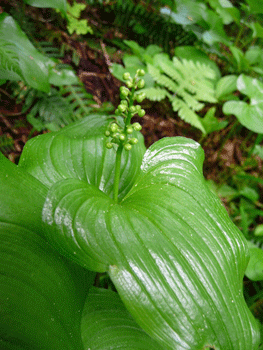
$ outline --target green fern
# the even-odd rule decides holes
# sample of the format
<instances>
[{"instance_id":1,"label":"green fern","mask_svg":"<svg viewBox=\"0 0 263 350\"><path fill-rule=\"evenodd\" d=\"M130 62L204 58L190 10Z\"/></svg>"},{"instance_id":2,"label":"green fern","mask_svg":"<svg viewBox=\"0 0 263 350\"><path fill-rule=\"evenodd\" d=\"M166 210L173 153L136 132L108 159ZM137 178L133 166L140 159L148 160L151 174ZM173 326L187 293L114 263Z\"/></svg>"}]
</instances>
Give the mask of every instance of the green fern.
<instances>
[{"instance_id":1,"label":"green fern","mask_svg":"<svg viewBox=\"0 0 263 350\"><path fill-rule=\"evenodd\" d=\"M9 42L2 41L0 47L0 79L16 80L23 79L23 75L19 64L19 58L17 52L14 47L14 46L8 43Z\"/></svg>"},{"instance_id":2,"label":"green fern","mask_svg":"<svg viewBox=\"0 0 263 350\"><path fill-rule=\"evenodd\" d=\"M37 99L26 119L39 131L47 128L52 131L55 131L89 114L93 108L94 102L92 95L86 92L85 88L81 84L76 86L71 86L61 87L60 90L51 89L51 94L38 94ZM30 95L27 96L31 99ZM26 100L26 105L28 105Z\"/></svg>"},{"instance_id":3,"label":"green fern","mask_svg":"<svg viewBox=\"0 0 263 350\"><path fill-rule=\"evenodd\" d=\"M184 45L191 45L197 40L195 35L190 32L186 32L181 25L174 23L169 16L160 15L159 9L162 4L161 0L159 6L154 5L149 7L145 4L138 3L138 1L128 0L115 0L111 1L107 0L85 0L89 5L95 7L99 7L101 11L106 11L109 17L115 16L114 24L125 30L127 35L131 34L132 39L136 41L145 47L151 43L162 46L165 52L170 52L175 46Z\"/></svg>"},{"instance_id":4,"label":"green fern","mask_svg":"<svg viewBox=\"0 0 263 350\"><path fill-rule=\"evenodd\" d=\"M148 99L155 101L158 101L165 97L168 97L172 105L173 109L183 120L199 129L205 134L206 132L200 117L195 113L204 107L204 102L214 103L217 102L215 95L215 87L216 73L208 66L199 62L195 62L186 60L180 60L174 56L172 61L164 54L159 54L154 57L153 64L147 64L148 71L151 75L156 83L156 88L145 88L143 91Z\"/></svg>"},{"instance_id":5,"label":"green fern","mask_svg":"<svg viewBox=\"0 0 263 350\"><path fill-rule=\"evenodd\" d=\"M14 151L14 141L11 137L4 134L5 135L0 135L0 151L4 154L11 152L13 149Z\"/></svg>"},{"instance_id":6,"label":"green fern","mask_svg":"<svg viewBox=\"0 0 263 350\"><path fill-rule=\"evenodd\" d=\"M43 41L44 42L39 42L37 43L37 47L40 52L46 56L50 58L62 58L63 56L62 49L59 49L53 45L53 44L49 42Z\"/></svg>"}]
</instances>

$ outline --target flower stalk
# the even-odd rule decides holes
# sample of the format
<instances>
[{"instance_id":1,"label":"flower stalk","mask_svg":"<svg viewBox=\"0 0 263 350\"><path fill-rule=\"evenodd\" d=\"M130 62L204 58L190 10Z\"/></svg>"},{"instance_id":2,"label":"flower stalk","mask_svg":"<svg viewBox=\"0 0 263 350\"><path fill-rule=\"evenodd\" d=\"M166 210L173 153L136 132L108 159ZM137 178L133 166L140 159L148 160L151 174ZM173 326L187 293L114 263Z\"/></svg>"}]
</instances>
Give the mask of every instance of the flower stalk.
<instances>
[{"instance_id":1,"label":"flower stalk","mask_svg":"<svg viewBox=\"0 0 263 350\"><path fill-rule=\"evenodd\" d=\"M131 124L131 119L135 114L142 118L145 114L145 110L139 105L133 105L136 101L140 104L144 99L146 95L142 92L137 94L137 90L143 89L145 83L141 78L145 73L142 69L138 69L133 80L128 72L124 73L123 77L126 82L127 87L123 86L120 89L120 96L121 100L119 105L115 111L115 114L123 118L124 123L120 123L117 118L109 124L107 129L105 132L105 136L109 138L106 144L107 149L111 149L117 144L115 164L114 187L113 200L118 203L119 186L121 166L121 160L123 149L126 151L130 151L134 145L138 144L138 139L132 136L133 131L140 131L142 128L139 123L135 123Z\"/></svg>"}]
</instances>

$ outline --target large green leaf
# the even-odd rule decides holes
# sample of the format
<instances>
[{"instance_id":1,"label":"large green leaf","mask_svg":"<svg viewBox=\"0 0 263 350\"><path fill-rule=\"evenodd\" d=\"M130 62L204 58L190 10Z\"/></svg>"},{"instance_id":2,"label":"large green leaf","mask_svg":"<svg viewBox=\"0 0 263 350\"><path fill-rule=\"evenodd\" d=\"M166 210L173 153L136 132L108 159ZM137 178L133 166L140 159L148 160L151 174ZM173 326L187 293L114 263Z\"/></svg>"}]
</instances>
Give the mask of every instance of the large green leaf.
<instances>
[{"instance_id":1,"label":"large green leaf","mask_svg":"<svg viewBox=\"0 0 263 350\"><path fill-rule=\"evenodd\" d=\"M105 129L105 119L98 120L93 116L85 122L83 121L54 134L41 136L29 143L22 158L21 166L48 186L49 190L43 210L43 217L46 227L45 236L58 250L78 263L95 271L108 271L124 303L139 325L153 338L166 348L180 350L186 349L199 350L209 345L222 350L256 350L259 342L258 327L244 300L242 292L242 280L248 260L248 250L243 236L231 221L221 203L209 190L202 175L203 152L199 144L189 139L181 138L168 138L157 141L145 154L139 170L142 148L138 148L138 157L132 153L123 164L125 175L121 183L123 195L118 205L111 199L112 184L110 177L114 161L113 153L103 151L103 136L99 136Z\"/></svg>"},{"instance_id":2,"label":"large green leaf","mask_svg":"<svg viewBox=\"0 0 263 350\"><path fill-rule=\"evenodd\" d=\"M50 247L40 236L16 225L0 222L0 235L1 239L0 252L0 318L1 322L0 333L0 348L14 350L18 349L29 350L64 350L83 349L80 333L80 319L87 288L91 285L94 275L72 265L54 251Z\"/></svg>"},{"instance_id":3,"label":"large green leaf","mask_svg":"<svg viewBox=\"0 0 263 350\"><path fill-rule=\"evenodd\" d=\"M151 338L138 326L125 307L117 293L106 289L92 288L89 293L87 298L82 316L82 322L81 326L82 332L82 337L85 350L93 349L94 350L114 350L118 349L125 350L165 350L158 343Z\"/></svg>"},{"instance_id":4,"label":"large green leaf","mask_svg":"<svg viewBox=\"0 0 263 350\"><path fill-rule=\"evenodd\" d=\"M64 13L66 13L66 7L67 3L66 0L24 0L24 2L32 6L43 8L56 8L58 9Z\"/></svg>"},{"instance_id":5,"label":"large green leaf","mask_svg":"<svg viewBox=\"0 0 263 350\"><path fill-rule=\"evenodd\" d=\"M5 222L17 225L18 224L23 227L35 232L41 232L42 222L42 210L47 192L47 188L39 181L19 167L11 162L0 152L0 182L1 186L0 197L0 222Z\"/></svg>"},{"instance_id":6,"label":"large green leaf","mask_svg":"<svg viewBox=\"0 0 263 350\"><path fill-rule=\"evenodd\" d=\"M49 133L31 140L26 144L19 163L19 167L24 169L35 177L48 187L62 179L73 178L85 181L96 186L102 191L112 196L113 190L113 186L114 158L115 151L106 149L105 145L107 140L104 135L106 129L109 122L108 117L94 114L87 117L76 123L70 125L57 132ZM139 144L129 152L125 152L122 161L122 166L120 182L120 198L124 197L131 187L139 171L139 168L145 149L142 136L139 132L133 135L139 138Z\"/></svg>"},{"instance_id":7,"label":"large green leaf","mask_svg":"<svg viewBox=\"0 0 263 350\"><path fill-rule=\"evenodd\" d=\"M0 56L1 60L0 73L0 79L6 79L17 80L18 76L22 80L26 81L32 87L42 91L49 92L50 87L48 77L48 68L45 64L45 59L43 55L39 53L28 39L26 35L19 26L13 19L13 18L5 13L1 13L0 16Z\"/></svg>"},{"instance_id":8,"label":"large green leaf","mask_svg":"<svg viewBox=\"0 0 263 350\"><path fill-rule=\"evenodd\" d=\"M250 130L257 133L263 133L263 84L258 79L254 78L241 74L237 80L237 89L243 94L250 98L250 104L243 101L229 101L224 104L223 109L224 114L234 114L237 118L241 124Z\"/></svg>"},{"instance_id":9,"label":"large green leaf","mask_svg":"<svg viewBox=\"0 0 263 350\"><path fill-rule=\"evenodd\" d=\"M67 261L51 248L49 244L37 233L41 233L42 226L41 213L47 189L39 181L16 166L0 154L0 181L1 185L0 198L0 322L0 348L7 350L41 350L82 349L82 344L80 332L80 317L87 290L93 281L94 275Z\"/></svg>"}]
</instances>

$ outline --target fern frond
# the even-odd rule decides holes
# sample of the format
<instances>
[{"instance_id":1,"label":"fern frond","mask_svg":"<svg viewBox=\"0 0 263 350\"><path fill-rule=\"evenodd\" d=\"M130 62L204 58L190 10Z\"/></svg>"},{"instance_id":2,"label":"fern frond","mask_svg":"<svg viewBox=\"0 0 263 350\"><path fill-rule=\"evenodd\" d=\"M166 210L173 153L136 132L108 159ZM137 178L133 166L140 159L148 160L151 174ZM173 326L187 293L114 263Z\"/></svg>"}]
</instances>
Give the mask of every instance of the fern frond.
<instances>
[{"instance_id":1,"label":"fern frond","mask_svg":"<svg viewBox=\"0 0 263 350\"><path fill-rule=\"evenodd\" d=\"M61 50L56 47L54 47L52 43L44 41L45 42L39 42L38 45L38 50L43 54L50 58L61 58L62 56L62 50Z\"/></svg>"},{"instance_id":2,"label":"fern frond","mask_svg":"<svg viewBox=\"0 0 263 350\"><path fill-rule=\"evenodd\" d=\"M30 112L27 116L27 120L39 131L40 131L48 127L51 131L55 131L64 126L74 121L73 113L70 107L63 97L59 93L56 89L51 89L51 95L43 94L42 97L37 100Z\"/></svg>"},{"instance_id":3,"label":"fern frond","mask_svg":"<svg viewBox=\"0 0 263 350\"><path fill-rule=\"evenodd\" d=\"M19 63L19 57L18 53L14 50L14 46L8 43L9 42L2 41L0 47L0 79L16 80L20 80L23 76Z\"/></svg>"},{"instance_id":4,"label":"fern frond","mask_svg":"<svg viewBox=\"0 0 263 350\"><path fill-rule=\"evenodd\" d=\"M13 94L23 105L22 112L24 113L30 110L27 116L27 120L39 131L46 129L53 131L55 131L69 124L86 116L98 108L93 99L93 96L87 92L84 86L81 82L77 85L61 86L59 90L52 88L50 94L45 93L34 89L27 86L23 83L18 83L14 82L11 86L13 90ZM104 110L108 108L106 105Z\"/></svg>"},{"instance_id":5,"label":"fern frond","mask_svg":"<svg viewBox=\"0 0 263 350\"><path fill-rule=\"evenodd\" d=\"M168 97L172 104L174 110L182 119L201 130L205 134L206 132L204 127L200 118L195 112L201 110L204 106L204 102L209 102L213 103L217 102L215 96L216 74L208 65L188 60L181 60L175 57L171 61L165 54L157 54L153 60L153 64L147 64L148 71L156 83L155 89L148 91L146 95L150 100L156 100L157 88L159 97Z\"/></svg>"},{"instance_id":6,"label":"fern frond","mask_svg":"<svg viewBox=\"0 0 263 350\"><path fill-rule=\"evenodd\" d=\"M139 91L145 93L145 97L152 101L160 101L164 99L169 96L169 93L164 89L160 88L156 88L150 87L152 88L146 88L142 90Z\"/></svg>"},{"instance_id":7,"label":"fern frond","mask_svg":"<svg viewBox=\"0 0 263 350\"><path fill-rule=\"evenodd\" d=\"M215 85L216 73L208 65L198 62L193 62L192 60L188 60L184 59L181 62L178 58L174 57L173 60L173 64L176 70L182 72L183 79L184 83L184 89L195 95L195 98L202 101L214 103L217 102L215 95ZM162 68L166 62L161 62Z\"/></svg>"},{"instance_id":8,"label":"fern frond","mask_svg":"<svg viewBox=\"0 0 263 350\"><path fill-rule=\"evenodd\" d=\"M0 135L0 151L4 154L12 151L13 149L14 151L14 140L6 135Z\"/></svg>"},{"instance_id":9,"label":"fern frond","mask_svg":"<svg viewBox=\"0 0 263 350\"><path fill-rule=\"evenodd\" d=\"M190 94L182 89L182 91L178 92L178 95L185 101L189 108L190 108L195 111L200 111L204 106L204 104L199 102L196 98L197 97Z\"/></svg>"},{"instance_id":10,"label":"fern frond","mask_svg":"<svg viewBox=\"0 0 263 350\"><path fill-rule=\"evenodd\" d=\"M151 64L147 64L147 67L148 71L153 78L156 83L165 87L171 91L174 92L176 92L178 86L177 85L175 82L165 75L163 74L161 74L160 70Z\"/></svg>"},{"instance_id":11,"label":"fern frond","mask_svg":"<svg viewBox=\"0 0 263 350\"><path fill-rule=\"evenodd\" d=\"M173 110L176 112L178 112L179 117L186 122L197 128L203 132L203 134L206 134L205 128L203 126L200 117L190 108L188 106L184 101L176 97L174 97L174 99L172 101Z\"/></svg>"},{"instance_id":12,"label":"fern frond","mask_svg":"<svg viewBox=\"0 0 263 350\"><path fill-rule=\"evenodd\" d=\"M68 85L70 86L62 87L60 90L60 94L64 96L66 96L65 99L67 103L67 104L71 106L72 113L79 119L88 115L92 109L91 105L94 104L93 96L87 92L83 85Z\"/></svg>"},{"instance_id":13,"label":"fern frond","mask_svg":"<svg viewBox=\"0 0 263 350\"><path fill-rule=\"evenodd\" d=\"M132 34L132 39L136 41L141 45L145 47L149 45L150 43L162 46L165 52L170 52L175 46L184 45L192 45L196 40L196 36L190 32L186 32L181 25L174 23L169 16L165 16L160 13L158 7L155 11L155 6L150 7L137 1L129 0L115 0L111 1L103 0L85 0L91 6L98 7L102 10L115 17L114 25L115 24L120 27L128 33Z\"/></svg>"}]
</instances>

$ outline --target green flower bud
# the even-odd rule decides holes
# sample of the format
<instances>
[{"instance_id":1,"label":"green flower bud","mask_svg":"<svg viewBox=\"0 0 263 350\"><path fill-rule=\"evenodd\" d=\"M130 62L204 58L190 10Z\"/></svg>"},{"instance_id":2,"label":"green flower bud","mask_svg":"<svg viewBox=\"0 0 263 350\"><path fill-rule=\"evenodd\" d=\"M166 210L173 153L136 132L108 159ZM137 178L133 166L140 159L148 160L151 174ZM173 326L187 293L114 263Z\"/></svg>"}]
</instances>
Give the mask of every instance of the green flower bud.
<instances>
[{"instance_id":1,"label":"green flower bud","mask_svg":"<svg viewBox=\"0 0 263 350\"><path fill-rule=\"evenodd\" d=\"M128 96L130 91L126 87L122 86L120 89L121 98L124 99Z\"/></svg>"},{"instance_id":2,"label":"green flower bud","mask_svg":"<svg viewBox=\"0 0 263 350\"><path fill-rule=\"evenodd\" d=\"M137 73L138 76L144 76L145 75L145 71L142 69L138 69L136 73Z\"/></svg>"},{"instance_id":3,"label":"green flower bud","mask_svg":"<svg viewBox=\"0 0 263 350\"><path fill-rule=\"evenodd\" d=\"M145 114L146 113L144 109L141 109L138 113L139 117L143 117Z\"/></svg>"},{"instance_id":4,"label":"green flower bud","mask_svg":"<svg viewBox=\"0 0 263 350\"><path fill-rule=\"evenodd\" d=\"M144 87L145 83L146 82L142 79L140 79L137 84L137 86L140 90L141 89Z\"/></svg>"},{"instance_id":5,"label":"green flower bud","mask_svg":"<svg viewBox=\"0 0 263 350\"><path fill-rule=\"evenodd\" d=\"M109 137L110 135L110 131L108 130L105 131L105 136Z\"/></svg>"},{"instance_id":6,"label":"green flower bud","mask_svg":"<svg viewBox=\"0 0 263 350\"><path fill-rule=\"evenodd\" d=\"M136 138L131 138L129 141L130 144L133 145L137 144L138 143L138 139Z\"/></svg>"},{"instance_id":7,"label":"green flower bud","mask_svg":"<svg viewBox=\"0 0 263 350\"><path fill-rule=\"evenodd\" d=\"M131 78L130 73L126 72L123 74L123 79L125 80L129 80Z\"/></svg>"},{"instance_id":8,"label":"green flower bud","mask_svg":"<svg viewBox=\"0 0 263 350\"><path fill-rule=\"evenodd\" d=\"M142 126L137 122L132 125L134 130L136 131L140 131L142 128Z\"/></svg>"},{"instance_id":9,"label":"green flower bud","mask_svg":"<svg viewBox=\"0 0 263 350\"><path fill-rule=\"evenodd\" d=\"M127 151L130 151L132 147L132 145L128 143L124 145L124 149Z\"/></svg>"},{"instance_id":10,"label":"green flower bud","mask_svg":"<svg viewBox=\"0 0 263 350\"><path fill-rule=\"evenodd\" d=\"M130 126L128 126L126 130L127 133L130 134L133 132L133 128Z\"/></svg>"},{"instance_id":11,"label":"green flower bud","mask_svg":"<svg viewBox=\"0 0 263 350\"><path fill-rule=\"evenodd\" d=\"M123 141L127 138L126 137L124 134L120 134L119 137L120 140Z\"/></svg>"},{"instance_id":12,"label":"green flower bud","mask_svg":"<svg viewBox=\"0 0 263 350\"><path fill-rule=\"evenodd\" d=\"M110 126L110 130L113 134L114 133L118 130L118 125L116 123L112 123Z\"/></svg>"},{"instance_id":13,"label":"green flower bud","mask_svg":"<svg viewBox=\"0 0 263 350\"><path fill-rule=\"evenodd\" d=\"M136 94L136 98L137 102L141 103L145 98L145 93L141 92L143 93L141 93L137 95Z\"/></svg>"},{"instance_id":14,"label":"green flower bud","mask_svg":"<svg viewBox=\"0 0 263 350\"><path fill-rule=\"evenodd\" d=\"M106 148L110 149L113 148L113 144L111 142L107 142L106 144Z\"/></svg>"},{"instance_id":15,"label":"green flower bud","mask_svg":"<svg viewBox=\"0 0 263 350\"><path fill-rule=\"evenodd\" d=\"M120 104L118 107L118 109L120 112L121 113L125 112L127 108L128 107L123 104Z\"/></svg>"},{"instance_id":16,"label":"green flower bud","mask_svg":"<svg viewBox=\"0 0 263 350\"><path fill-rule=\"evenodd\" d=\"M118 109L115 110L115 115L119 115L120 113Z\"/></svg>"},{"instance_id":17,"label":"green flower bud","mask_svg":"<svg viewBox=\"0 0 263 350\"><path fill-rule=\"evenodd\" d=\"M135 107L136 109L136 113L137 113L141 110L141 106L140 105L136 105Z\"/></svg>"},{"instance_id":18,"label":"green flower bud","mask_svg":"<svg viewBox=\"0 0 263 350\"><path fill-rule=\"evenodd\" d=\"M129 80L129 81L126 82L126 85L129 87L127 88L132 88L133 86L133 82Z\"/></svg>"},{"instance_id":19,"label":"green flower bud","mask_svg":"<svg viewBox=\"0 0 263 350\"><path fill-rule=\"evenodd\" d=\"M131 106L129 109L129 112L134 113L136 112L136 107L135 106Z\"/></svg>"},{"instance_id":20,"label":"green flower bud","mask_svg":"<svg viewBox=\"0 0 263 350\"><path fill-rule=\"evenodd\" d=\"M128 104L127 100L121 100L120 103L121 105L128 106Z\"/></svg>"}]
</instances>

